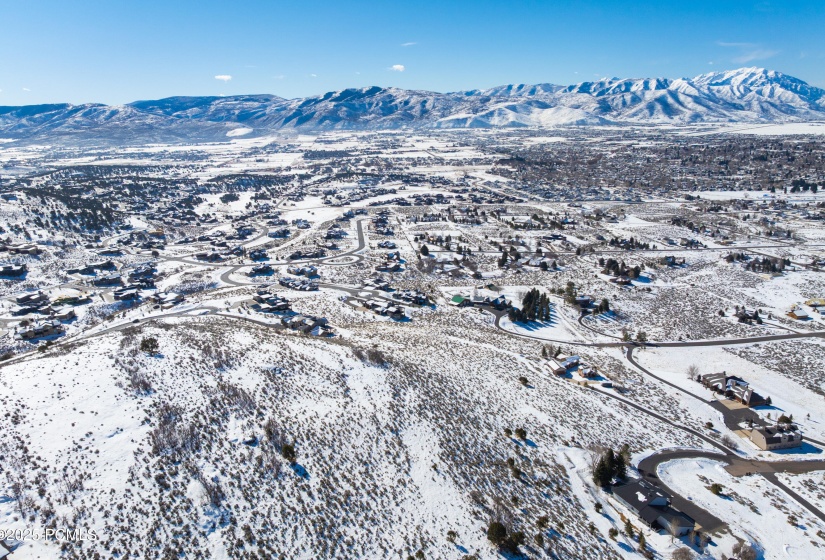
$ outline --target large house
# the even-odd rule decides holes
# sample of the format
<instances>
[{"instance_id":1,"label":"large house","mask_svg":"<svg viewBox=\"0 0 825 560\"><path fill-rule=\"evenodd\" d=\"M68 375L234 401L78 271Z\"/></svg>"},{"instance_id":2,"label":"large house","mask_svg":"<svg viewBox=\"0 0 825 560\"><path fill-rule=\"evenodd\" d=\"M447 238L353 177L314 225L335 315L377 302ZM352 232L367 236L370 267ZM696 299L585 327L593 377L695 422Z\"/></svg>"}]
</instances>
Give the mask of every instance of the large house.
<instances>
[{"instance_id":1,"label":"large house","mask_svg":"<svg viewBox=\"0 0 825 560\"><path fill-rule=\"evenodd\" d=\"M697 380L701 382L704 386L718 393L724 393L727 397L735 400L749 407L760 406L768 403L768 398L764 397L753 390L745 380L736 376L727 375L725 371L720 373L712 373L699 376Z\"/></svg>"},{"instance_id":2,"label":"large house","mask_svg":"<svg viewBox=\"0 0 825 560\"><path fill-rule=\"evenodd\" d=\"M16 329L14 337L17 340L30 340L64 333L65 329L61 323L57 320L48 320L42 322L36 323L32 325Z\"/></svg>"},{"instance_id":3,"label":"large house","mask_svg":"<svg viewBox=\"0 0 825 560\"><path fill-rule=\"evenodd\" d=\"M26 264L22 264L18 265L10 264L12 265L3 265L0 269L0 276L10 276L15 277L24 275L28 270Z\"/></svg>"},{"instance_id":4,"label":"large house","mask_svg":"<svg viewBox=\"0 0 825 560\"><path fill-rule=\"evenodd\" d=\"M803 438L800 432L778 427L765 427L752 429L750 433L750 440L762 450L771 450L792 448L802 446Z\"/></svg>"},{"instance_id":5,"label":"large house","mask_svg":"<svg viewBox=\"0 0 825 560\"><path fill-rule=\"evenodd\" d=\"M554 374L563 375L567 373L567 371L579 365L580 361L580 357L577 355L566 357L560 355L556 357L549 359L547 363L548 366Z\"/></svg>"},{"instance_id":6,"label":"large house","mask_svg":"<svg viewBox=\"0 0 825 560\"><path fill-rule=\"evenodd\" d=\"M643 480L635 480L630 482L614 486L612 490L615 498L623 505L633 512L647 525L652 528L657 527L664 529L674 536L682 536L695 529L695 521L684 513L672 507L670 496L660 489Z\"/></svg>"},{"instance_id":7,"label":"large house","mask_svg":"<svg viewBox=\"0 0 825 560\"><path fill-rule=\"evenodd\" d=\"M794 305L787 314L791 318L799 320L807 320L809 317L808 313L801 307L797 305Z\"/></svg>"}]
</instances>

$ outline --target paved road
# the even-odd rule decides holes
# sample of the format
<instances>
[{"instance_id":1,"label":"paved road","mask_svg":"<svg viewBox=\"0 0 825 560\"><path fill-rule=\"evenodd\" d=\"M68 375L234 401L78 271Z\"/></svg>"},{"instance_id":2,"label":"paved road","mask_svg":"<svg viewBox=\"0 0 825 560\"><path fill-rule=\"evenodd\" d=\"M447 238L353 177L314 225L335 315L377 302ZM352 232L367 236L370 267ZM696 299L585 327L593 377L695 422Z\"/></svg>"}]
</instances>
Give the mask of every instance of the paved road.
<instances>
[{"instance_id":1,"label":"paved road","mask_svg":"<svg viewBox=\"0 0 825 560\"><path fill-rule=\"evenodd\" d=\"M633 356L634 346L628 346L626 349L626 358L635 367L646 375L668 386L689 396L699 400L709 405L712 401L703 398L680 386L670 382L654 374L639 364Z\"/></svg>"},{"instance_id":2,"label":"paved road","mask_svg":"<svg viewBox=\"0 0 825 560\"><path fill-rule=\"evenodd\" d=\"M656 476L650 477L648 473L655 473L659 463L681 457L666 458L657 462L656 458L661 456L668 457L667 452L660 452L649 457L640 462L637 468L642 476L649 482L661 488L671 496L673 505L694 519L707 532L714 532L724 527L725 523L689 500L684 498L668 487ZM701 450L686 450L678 452L684 454L684 458L697 457L725 458L729 456L733 456L733 452L717 441L696 430L674 422L663 416L611 392L594 388L593 390L604 396L621 402L676 429L687 432L721 451L721 453Z\"/></svg>"},{"instance_id":3,"label":"paved road","mask_svg":"<svg viewBox=\"0 0 825 560\"><path fill-rule=\"evenodd\" d=\"M646 375L666 385L700 401L710 406L722 414L726 427L734 431L742 429L742 424L746 424L749 419L755 426L764 426L768 425L758 414L749 408L740 408L732 409L728 407L722 402L717 399L706 399L682 387L668 381L654 374L650 371L642 366L634 359L633 354L634 346L627 347L626 356L629 362L640 371ZM825 449L825 443L805 436L805 440L821 447Z\"/></svg>"},{"instance_id":4,"label":"paved road","mask_svg":"<svg viewBox=\"0 0 825 560\"><path fill-rule=\"evenodd\" d=\"M722 346L748 344L786 340L809 338L825 338L825 331L813 331L804 333L793 333L773 335L767 335L729 339L703 340L684 341L674 342L656 342L648 343L647 346L656 347L692 347L715 346Z\"/></svg>"},{"instance_id":5,"label":"paved road","mask_svg":"<svg viewBox=\"0 0 825 560\"><path fill-rule=\"evenodd\" d=\"M675 459L708 458L727 463L731 473L737 476L747 473L759 473L772 483L777 480L773 473L780 472L798 473L825 470L825 460L805 461L762 461L745 458L738 455L718 441L696 430L674 422L659 414L613 393L592 387L591 389L605 396L621 402L672 427L689 433L708 443L720 451L692 450L665 450L654 454L642 460L637 467L640 473L646 480L661 488L672 496L674 506L692 517L708 532L713 532L724 526L724 522L677 493L665 485L655 474L659 465ZM809 502L801 498L798 502L819 518L825 520L825 513ZM798 494L788 491L790 497L797 499ZM776 485L786 492L786 487L780 483Z\"/></svg>"},{"instance_id":6,"label":"paved road","mask_svg":"<svg viewBox=\"0 0 825 560\"><path fill-rule=\"evenodd\" d=\"M719 443L706 437L701 438L725 452L721 460L729 464L731 473L759 472L770 482L776 485L816 516L825 522L825 513L778 481L774 473L779 472L798 473L825 470L825 460L803 461L761 461L743 458L728 451ZM749 408L731 409L716 399L707 400L655 375L635 361L632 355L633 347L628 347L626 357L635 367L647 375L681 392L709 405L721 413L726 426L733 431L741 429L740 424L750 418L756 425L766 425L759 416ZM660 463L679 458L698 458L707 456L707 452L690 450L674 452L662 452L653 455L640 462L639 471L646 477L655 472ZM716 518L704 510L696 511L696 506L679 497L678 503L673 492L656 478L649 480L674 495L674 505L681 510L679 503L689 508L683 510L709 531L707 523L712 524ZM824 448L825 444L806 436L805 440ZM701 517L696 517L690 510L695 511ZM698 435L695 430L687 429L691 433ZM660 419L659 415L651 414Z\"/></svg>"},{"instance_id":7,"label":"paved road","mask_svg":"<svg viewBox=\"0 0 825 560\"><path fill-rule=\"evenodd\" d=\"M706 510L698 506L689 498L685 498L667 486L657 475L657 469L660 464L677 459L689 459L704 458L726 462L728 455L715 452L696 450L687 450L683 451L660 452L642 460L636 468L645 480L664 490L671 498L673 506L693 518L703 531L713 533L727 526L727 524Z\"/></svg>"},{"instance_id":8,"label":"paved road","mask_svg":"<svg viewBox=\"0 0 825 560\"><path fill-rule=\"evenodd\" d=\"M649 476L661 463L678 458L714 458L750 472L761 472L766 478L820 518L825 520L823 513L777 480L774 472L778 465L783 469L825 469L825 461L772 463L768 466L752 460L743 465L743 460L719 442L694 429L676 423L659 414L610 392L594 389L606 397L615 399L677 429L688 432L722 452L720 453L697 450L664 451L647 458L639 464L640 472L653 483L661 486L673 496L675 506L696 519L708 532L722 526L723 522L666 487L658 478ZM711 402L657 376L641 366L633 358L634 344L622 342L591 342L547 339L529 334L504 331L499 322L506 312L488 309L495 316L495 326L510 335L549 342L556 342L568 345L598 347L627 347L626 357L634 366L647 375L677 390L714 406ZM825 337L824 331L805 333L798 333L731 339L648 343L652 347L681 347L722 346L798 339L812 337ZM357 221L358 245L354 249L328 257L290 261L276 261L270 264L315 264L350 265L361 261L364 257L357 254L367 246L362 223L366 218ZM201 306L201 307L152 316L138 322L143 322L172 317L194 316L199 311L205 311L207 315L218 315L234 319L244 320L271 328L282 328L281 326L251 317L221 313L217 307ZM252 267L253 263L233 265L220 275L223 283L235 286L255 285L232 280L230 275L245 267ZM94 333L68 339L65 343L96 337L131 327L135 323L123 323ZM185 260L185 257L166 257L160 259L182 262L201 266L226 267L226 264ZM365 290L327 284L323 287L340 290L353 296ZM725 407L725 411L720 410L727 422L738 422L739 413L734 413ZM265 228L261 234L244 244L248 245L260 239L266 234ZM681 248L666 248L655 251L670 251L689 250ZM579 322L582 326L605 336L583 323L583 318L579 316ZM754 246L740 249L771 248L776 246ZM374 297L392 300L372 290ZM706 248L698 250L730 250L730 248ZM622 253L623 249L602 251Z\"/></svg>"},{"instance_id":9,"label":"paved road","mask_svg":"<svg viewBox=\"0 0 825 560\"><path fill-rule=\"evenodd\" d=\"M825 514L819 509L779 480L775 473L761 473L764 478L778 487L819 518L820 520L825 521Z\"/></svg>"},{"instance_id":10,"label":"paved road","mask_svg":"<svg viewBox=\"0 0 825 560\"><path fill-rule=\"evenodd\" d=\"M766 342L810 338L825 338L825 331L812 331L804 333L794 333L725 339L700 340L661 342L646 342L644 346L655 348L686 347L723 346L751 344ZM507 310L484 309L494 315L495 319L494 323L495 327L509 335L547 342L553 342L576 346L599 347L625 347L629 346L638 347L641 343L633 342L596 342L561 340L551 339L531 334L511 332L501 327L500 320L507 314ZM610 336L591 329L603 336Z\"/></svg>"},{"instance_id":11,"label":"paved road","mask_svg":"<svg viewBox=\"0 0 825 560\"><path fill-rule=\"evenodd\" d=\"M586 329L591 331L598 335L614 339L621 340L621 336L612 335L599 331L589 325L585 324L584 320L585 318L595 316L583 313L579 315L578 321L579 325Z\"/></svg>"},{"instance_id":12,"label":"paved road","mask_svg":"<svg viewBox=\"0 0 825 560\"><path fill-rule=\"evenodd\" d=\"M680 496L665 485L657 475L657 468L666 462L682 459L709 459L727 464L726 469L735 476L750 474L759 474L767 480L781 489L817 517L825 521L825 513L790 489L776 478L776 473L783 472L798 474L825 470L825 460L807 461L763 461L745 458L729 453L721 453L697 450L665 450L645 458L639 463L638 470L646 480L660 487L673 496L673 503L675 507L691 516L705 531L714 532L725 524L720 520L688 499Z\"/></svg>"}]
</instances>

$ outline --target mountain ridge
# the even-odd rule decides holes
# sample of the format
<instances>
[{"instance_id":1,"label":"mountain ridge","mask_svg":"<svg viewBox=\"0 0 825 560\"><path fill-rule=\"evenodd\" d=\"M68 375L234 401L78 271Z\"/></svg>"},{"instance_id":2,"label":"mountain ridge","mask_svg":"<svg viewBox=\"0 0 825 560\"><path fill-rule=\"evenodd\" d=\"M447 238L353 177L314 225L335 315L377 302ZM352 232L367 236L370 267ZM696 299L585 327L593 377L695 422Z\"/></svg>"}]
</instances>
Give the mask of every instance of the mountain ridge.
<instances>
[{"instance_id":1,"label":"mountain ridge","mask_svg":"<svg viewBox=\"0 0 825 560\"><path fill-rule=\"evenodd\" d=\"M141 100L122 105L60 103L0 108L0 137L18 141L131 143L223 140L244 133L260 135L282 130L356 130L412 128L483 128L621 124L687 124L705 122L764 123L825 120L825 91L794 77L773 70L751 67L707 73L691 78L607 78L565 86L553 84L510 84L488 88L445 93L375 86L346 89L303 98L289 99L269 94L221 96L176 96L155 100Z\"/></svg>"}]
</instances>

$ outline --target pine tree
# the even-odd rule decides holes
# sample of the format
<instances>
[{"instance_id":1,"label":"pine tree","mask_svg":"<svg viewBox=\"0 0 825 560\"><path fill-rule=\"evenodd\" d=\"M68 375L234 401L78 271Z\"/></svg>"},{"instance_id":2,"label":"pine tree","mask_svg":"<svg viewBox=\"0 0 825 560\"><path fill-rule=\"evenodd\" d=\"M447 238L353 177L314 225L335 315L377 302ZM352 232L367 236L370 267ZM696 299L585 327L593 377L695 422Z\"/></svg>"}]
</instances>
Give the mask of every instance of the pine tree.
<instances>
[{"instance_id":1,"label":"pine tree","mask_svg":"<svg viewBox=\"0 0 825 560\"><path fill-rule=\"evenodd\" d=\"M626 458L622 452L616 453L615 462L615 474L616 478L621 479L626 478L627 470Z\"/></svg>"},{"instance_id":2,"label":"pine tree","mask_svg":"<svg viewBox=\"0 0 825 560\"><path fill-rule=\"evenodd\" d=\"M604 457L601 457L598 462L593 472L593 480L596 485L602 487L606 486L610 483L611 475L608 468Z\"/></svg>"},{"instance_id":3,"label":"pine tree","mask_svg":"<svg viewBox=\"0 0 825 560\"><path fill-rule=\"evenodd\" d=\"M604 455L605 464L610 481L614 477L617 471L617 462L615 454L612 449L608 449Z\"/></svg>"}]
</instances>

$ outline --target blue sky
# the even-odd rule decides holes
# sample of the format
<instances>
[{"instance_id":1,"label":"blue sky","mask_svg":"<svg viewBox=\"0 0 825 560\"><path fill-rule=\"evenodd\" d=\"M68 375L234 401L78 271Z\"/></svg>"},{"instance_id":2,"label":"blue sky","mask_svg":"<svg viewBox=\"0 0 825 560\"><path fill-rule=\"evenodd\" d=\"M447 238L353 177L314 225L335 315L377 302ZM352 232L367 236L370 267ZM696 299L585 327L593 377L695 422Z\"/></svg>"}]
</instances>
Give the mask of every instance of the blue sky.
<instances>
[{"instance_id":1,"label":"blue sky","mask_svg":"<svg viewBox=\"0 0 825 560\"><path fill-rule=\"evenodd\" d=\"M0 0L0 106L55 102L89 102L118 103L177 95L214 95L248 93L271 93L291 98L351 87L374 85L443 91L480 88L510 83L575 83L605 76L634 77L680 77L745 66L762 66L787 73L825 88L825 1L602 1L350 1L342 0L268 1L110 0L106 1Z\"/></svg>"}]
</instances>

